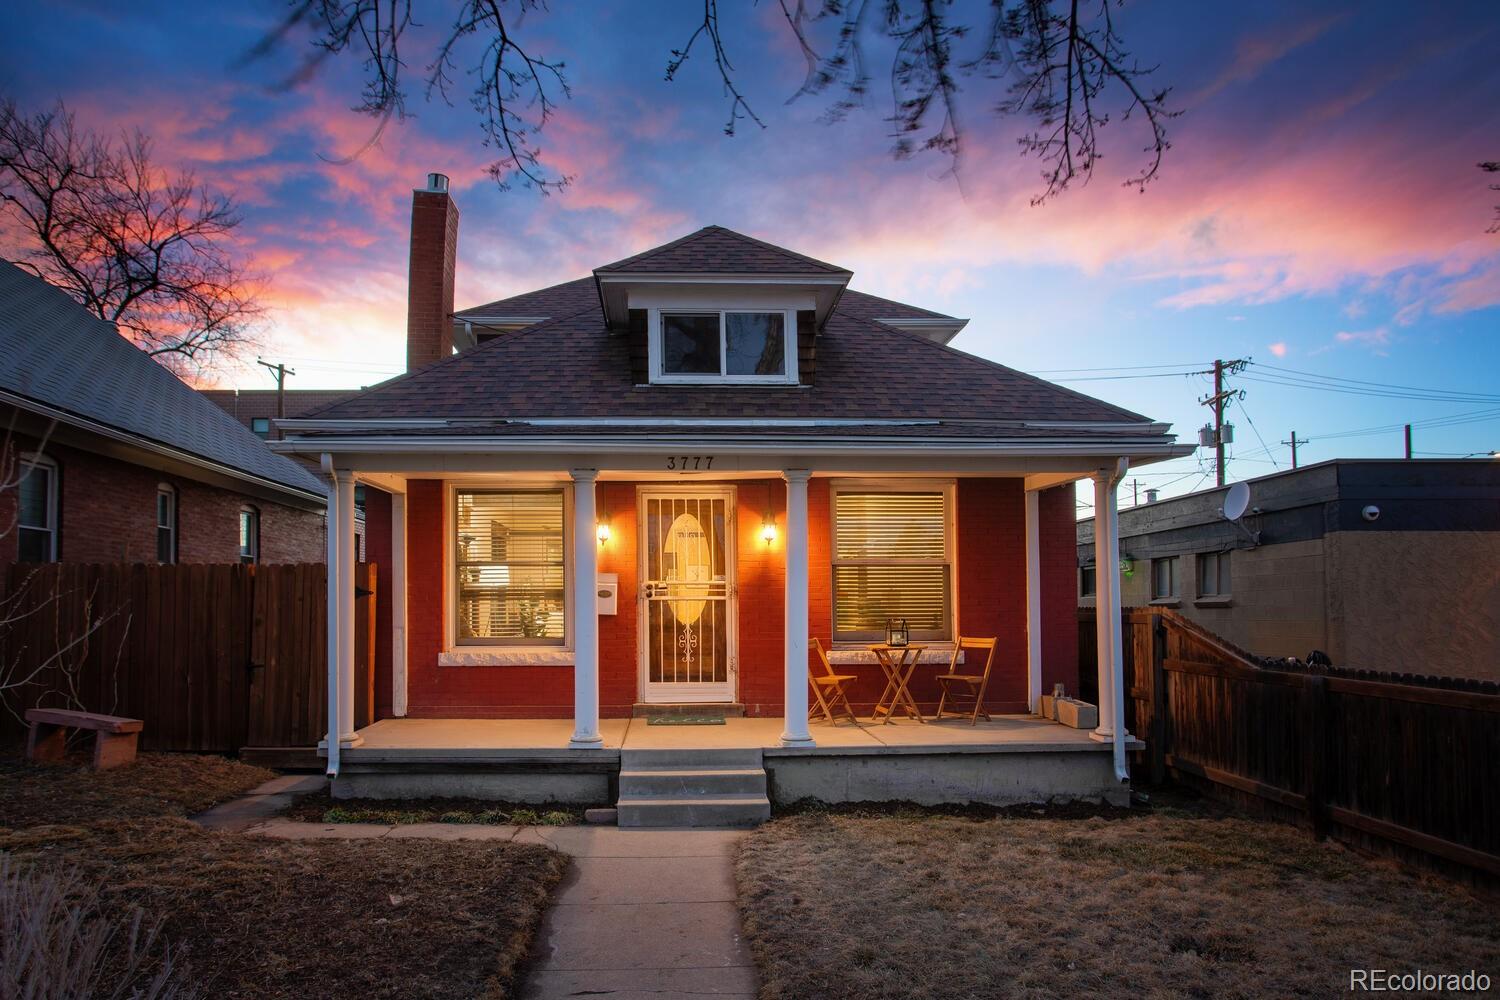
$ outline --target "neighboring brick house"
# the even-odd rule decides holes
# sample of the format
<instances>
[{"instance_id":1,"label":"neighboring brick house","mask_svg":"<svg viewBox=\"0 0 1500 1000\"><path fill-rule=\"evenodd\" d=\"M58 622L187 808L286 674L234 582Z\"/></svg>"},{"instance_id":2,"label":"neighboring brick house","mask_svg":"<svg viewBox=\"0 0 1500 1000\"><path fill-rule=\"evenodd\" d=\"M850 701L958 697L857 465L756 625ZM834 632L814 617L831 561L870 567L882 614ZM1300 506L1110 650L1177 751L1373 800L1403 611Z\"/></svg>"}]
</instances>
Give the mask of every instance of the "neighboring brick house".
<instances>
[{"instance_id":1,"label":"neighboring brick house","mask_svg":"<svg viewBox=\"0 0 1500 1000\"><path fill-rule=\"evenodd\" d=\"M1313 650L1323 651L1336 665L1392 672L1500 680L1500 463L1493 460L1397 459L1338 459L1249 480L1249 509L1238 526L1223 519L1224 487L1136 506L1120 512L1121 592L1125 606L1169 606L1255 655L1304 658ZM1077 525L1078 591L1081 606L1093 606L1097 580L1093 520L1088 518Z\"/></svg>"},{"instance_id":2,"label":"neighboring brick house","mask_svg":"<svg viewBox=\"0 0 1500 1000\"><path fill-rule=\"evenodd\" d=\"M371 558L381 564L376 701L379 716L574 718L576 747L597 746L599 717L627 716L653 705L716 705L734 715L785 717L786 746L808 745L806 706L812 637L860 674L851 700L868 709L882 692L868 644L884 637L887 619L902 619L943 663L958 635L1000 638L988 699L991 711L1023 713L1058 682L1077 689L1074 483L1093 478L1101 506L1111 509L1123 469L1190 453L1161 423L946 346L967 321L848 289L848 270L712 225L564 284L453 312L458 213L441 176L413 195L407 374L286 422L276 451L316 458L335 473L334 532L351 532L354 485L367 487ZM352 648L338 647L332 676L342 745L358 746L352 727ZM352 611L348 554L330 572L338 627ZM931 670L912 680L915 700L930 707L939 697ZM1102 644L1101 672L1119 671L1118 630ZM1099 734L1123 758L1124 739L1106 708Z\"/></svg>"},{"instance_id":3,"label":"neighboring brick house","mask_svg":"<svg viewBox=\"0 0 1500 1000\"><path fill-rule=\"evenodd\" d=\"M0 484L0 569L17 562L321 562L326 557L325 486L304 467L270 451L268 446L58 289L8 262L0 262Z\"/></svg>"}]
</instances>

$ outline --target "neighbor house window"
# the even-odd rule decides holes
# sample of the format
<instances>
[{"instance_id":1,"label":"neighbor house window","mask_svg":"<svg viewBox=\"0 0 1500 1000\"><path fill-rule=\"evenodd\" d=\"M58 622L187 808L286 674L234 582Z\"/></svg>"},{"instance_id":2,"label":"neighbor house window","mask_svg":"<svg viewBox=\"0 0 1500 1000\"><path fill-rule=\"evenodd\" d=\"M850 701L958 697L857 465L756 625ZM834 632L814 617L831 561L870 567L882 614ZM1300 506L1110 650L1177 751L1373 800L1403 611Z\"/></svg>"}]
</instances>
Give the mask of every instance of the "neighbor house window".
<instances>
[{"instance_id":1,"label":"neighbor house window","mask_svg":"<svg viewBox=\"0 0 1500 1000\"><path fill-rule=\"evenodd\" d=\"M262 438L269 438L270 432L270 419L265 417L252 418L251 427L253 433Z\"/></svg>"},{"instance_id":2,"label":"neighbor house window","mask_svg":"<svg viewBox=\"0 0 1500 1000\"><path fill-rule=\"evenodd\" d=\"M833 497L834 539L833 564L833 640L850 642L883 640L888 620L906 620L912 639L943 640L952 639L952 582L951 497L947 488L871 489L850 486L835 489Z\"/></svg>"},{"instance_id":3,"label":"neighbor house window","mask_svg":"<svg viewBox=\"0 0 1500 1000\"><path fill-rule=\"evenodd\" d=\"M17 513L18 561L25 563L51 562L58 560L58 466L52 460L39 456L22 457L18 490L19 509Z\"/></svg>"},{"instance_id":4,"label":"neighbor house window","mask_svg":"<svg viewBox=\"0 0 1500 1000\"><path fill-rule=\"evenodd\" d=\"M1228 552L1221 553L1205 553L1198 555L1198 596L1204 598L1225 598L1230 596L1230 556Z\"/></svg>"},{"instance_id":5,"label":"neighbor house window","mask_svg":"<svg viewBox=\"0 0 1500 1000\"><path fill-rule=\"evenodd\" d=\"M156 496L156 551L158 563L168 564L177 562L177 492L170 484L159 484Z\"/></svg>"},{"instance_id":6,"label":"neighbor house window","mask_svg":"<svg viewBox=\"0 0 1500 1000\"><path fill-rule=\"evenodd\" d=\"M713 381L794 382L794 357L790 349L796 316L789 311L662 311L658 314L658 334L655 340L655 375L666 381Z\"/></svg>"},{"instance_id":7,"label":"neighbor house window","mask_svg":"<svg viewBox=\"0 0 1500 1000\"><path fill-rule=\"evenodd\" d=\"M1079 598L1094 598L1096 594L1096 576L1094 564L1086 564L1079 567Z\"/></svg>"},{"instance_id":8,"label":"neighbor house window","mask_svg":"<svg viewBox=\"0 0 1500 1000\"><path fill-rule=\"evenodd\" d=\"M1177 563L1179 558L1175 557L1156 558L1151 561L1152 581L1151 595L1153 600L1162 601L1175 600L1178 596Z\"/></svg>"},{"instance_id":9,"label":"neighbor house window","mask_svg":"<svg viewBox=\"0 0 1500 1000\"><path fill-rule=\"evenodd\" d=\"M259 561L260 553L260 515L255 507L246 505L239 511L239 558L241 563L255 563Z\"/></svg>"},{"instance_id":10,"label":"neighbor house window","mask_svg":"<svg viewBox=\"0 0 1500 1000\"><path fill-rule=\"evenodd\" d=\"M562 644L566 634L566 582L563 490L460 490L455 491L455 548L456 642L472 644Z\"/></svg>"}]
</instances>

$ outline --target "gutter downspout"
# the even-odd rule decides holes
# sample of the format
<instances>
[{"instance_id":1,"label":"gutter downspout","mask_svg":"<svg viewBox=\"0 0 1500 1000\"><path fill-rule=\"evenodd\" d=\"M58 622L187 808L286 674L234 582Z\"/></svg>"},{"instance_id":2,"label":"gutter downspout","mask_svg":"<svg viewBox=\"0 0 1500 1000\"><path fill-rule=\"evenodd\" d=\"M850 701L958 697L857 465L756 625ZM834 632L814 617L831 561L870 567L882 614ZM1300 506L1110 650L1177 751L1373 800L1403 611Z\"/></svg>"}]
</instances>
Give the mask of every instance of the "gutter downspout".
<instances>
[{"instance_id":1,"label":"gutter downspout","mask_svg":"<svg viewBox=\"0 0 1500 1000\"><path fill-rule=\"evenodd\" d=\"M1129 783L1129 773L1126 755L1126 735L1124 721L1123 659L1119 573L1119 542L1118 505L1115 499L1117 486L1123 479L1129 467L1129 458L1119 458L1116 462L1113 474L1109 477L1108 490L1110 500L1108 514L1109 550L1112 554L1111 567L1111 609L1110 649L1113 698L1109 709L1111 713L1113 761L1116 779L1123 784ZM1099 522L1096 516L1096 531Z\"/></svg>"},{"instance_id":2,"label":"gutter downspout","mask_svg":"<svg viewBox=\"0 0 1500 1000\"><path fill-rule=\"evenodd\" d=\"M338 507L336 502L338 479L331 455L324 453L321 457L321 466L330 483L330 497L326 517L327 555L327 634L328 700L327 775L330 780L337 778L339 771L339 647L339 630L337 626L341 583L338 578L340 563L337 550L337 540L343 527L336 525Z\"/></svg>"}]
</instances>

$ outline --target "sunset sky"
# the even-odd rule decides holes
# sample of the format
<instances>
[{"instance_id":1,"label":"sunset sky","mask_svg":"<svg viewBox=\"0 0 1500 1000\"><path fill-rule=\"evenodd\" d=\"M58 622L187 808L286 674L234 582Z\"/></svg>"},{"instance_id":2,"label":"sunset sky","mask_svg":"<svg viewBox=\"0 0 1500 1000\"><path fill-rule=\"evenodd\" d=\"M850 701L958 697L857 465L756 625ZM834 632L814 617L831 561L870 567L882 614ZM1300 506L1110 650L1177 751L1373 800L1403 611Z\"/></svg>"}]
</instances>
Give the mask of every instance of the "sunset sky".
<instances>
[{"instance_id":1,"label":"sunset sky","mask_svg":"<svg viewBox=\"0 0 1500 1000\"><path fill-rule=\"evenodd\" d=\"M829 101L815 96L787 103L804 70L775 0L724 6L726 38L744 90L767 125L722 134L726 105L705 51L671 84L662 79L669 50L687 39L702 3L556 3L519 27L531 49L565 61L573 94L538 139L548 166L577 180L561 195L499 189L483 174L487 151L461 92L454 108L421 100L422 32L409 41L413 118L389 128L378 145L348 164L335 163L367 141L373 123L346 109L358 99L358 66L344 58L294 92L275 89L297 52L237 69L237 60L284 11L283 5L14 0L0 7L0 92L35 110L63 98L87 126L142 129L155 138L158 158L239 199L243 248L267 279L262 356L295 366L294 389L370 385L402 369L409 195L429 170L450 174L460 212L459 308L584 275L593 267L712 223L727 226L853 269L853 287L971 319L953 346L1072 386L1174 424L1190 440L1209 414L1198 404L1212 359L1248 357L1230 477L1243 478L1287 467L1289 432L1309 439L1301 460L1400 454L1402 422L1415 422L1419 456L1500 450L1500 234L1486 234L1500 198L1475 163L1500 158L1500 17L1493 2L1203 3L1192 0L1131 0L1117 21L1133 52L1173 88L1172 147L1158 180L1141 193L1119 183L1138 168L1143 137L1131 122L1110 124L1110 150L1092 183L1036 208L1040 164L1016 151L1022 124L992 115L994 89L972 83L965 93L966 151L954 179L937 157L891 158L883 72L877 67L870 108L832 126L820 120ZM1139 472L1139 482L1175 493L1204 483L1207 467L1193 457ZM268 388L265 373L249 363L223 383ZM431 2L417 5L432 26L447 17Z\"/></svg>"}]
</instances>

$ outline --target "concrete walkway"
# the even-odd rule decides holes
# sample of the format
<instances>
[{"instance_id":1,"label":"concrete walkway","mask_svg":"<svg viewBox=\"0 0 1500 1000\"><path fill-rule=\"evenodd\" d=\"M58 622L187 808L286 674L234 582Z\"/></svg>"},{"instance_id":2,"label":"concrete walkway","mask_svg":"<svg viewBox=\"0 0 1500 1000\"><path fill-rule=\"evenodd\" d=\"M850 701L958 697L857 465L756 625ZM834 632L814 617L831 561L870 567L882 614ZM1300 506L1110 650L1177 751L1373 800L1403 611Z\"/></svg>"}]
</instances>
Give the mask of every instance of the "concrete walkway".
<instances>
[{"instance_id":1,"label":"concrete walkway","mask_svg":"<svg viewBox=\"0 0 1500 1000\"><path fill-rule=\"evenodd\" d=\"M759 981L740 929L732 871L734 847L745 831L713 830L641 830L577 826L523 829L516 840L535 838L571 855L574 863L542 926L521 997L527 1000L603 995L615 1000L677 1000L692 997L755 998Z\"/></svg>"}]
</instances>

